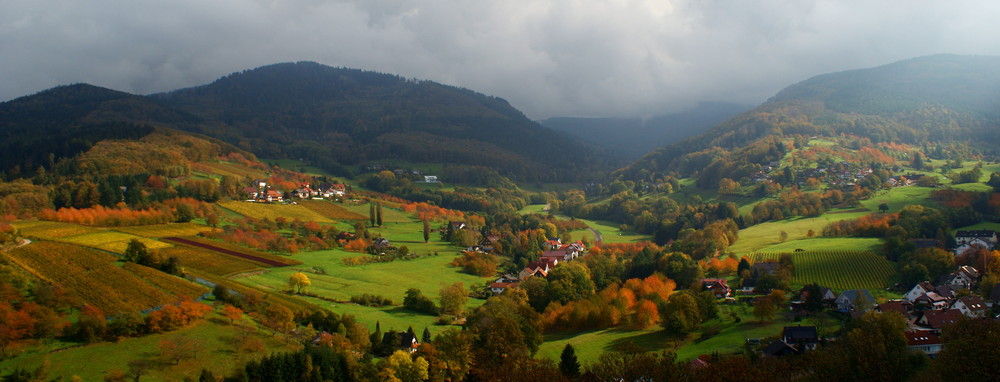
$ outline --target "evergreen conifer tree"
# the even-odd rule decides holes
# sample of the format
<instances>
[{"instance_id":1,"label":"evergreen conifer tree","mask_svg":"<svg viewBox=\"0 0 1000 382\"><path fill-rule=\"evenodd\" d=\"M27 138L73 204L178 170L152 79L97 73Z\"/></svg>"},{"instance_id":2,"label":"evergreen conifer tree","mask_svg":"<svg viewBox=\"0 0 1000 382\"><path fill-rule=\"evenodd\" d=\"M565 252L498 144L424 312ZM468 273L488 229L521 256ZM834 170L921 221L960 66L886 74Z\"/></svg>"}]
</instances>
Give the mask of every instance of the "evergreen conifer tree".
<instances>
[{"instance_id":1,"label":"evergreen conifer tree","mask_svg":"<svg viewBox=\"0 0 1000 382\"><path fill-rule=\"evenodd\" d=\"M575 350L571 344L566 344L560 356L559 369L566 377L575 377L580 375L580 364L575 353Z\"/></svg>"}]
</instances>

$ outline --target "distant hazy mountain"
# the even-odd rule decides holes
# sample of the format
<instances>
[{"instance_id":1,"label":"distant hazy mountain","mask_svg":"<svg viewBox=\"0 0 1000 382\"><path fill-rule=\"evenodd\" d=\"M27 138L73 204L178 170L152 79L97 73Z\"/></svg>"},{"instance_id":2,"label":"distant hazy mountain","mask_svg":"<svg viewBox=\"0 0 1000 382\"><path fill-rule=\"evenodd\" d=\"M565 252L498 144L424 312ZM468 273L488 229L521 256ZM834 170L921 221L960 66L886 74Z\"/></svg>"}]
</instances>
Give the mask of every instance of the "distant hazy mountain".
<instances>
[{"instance_id":1,"label":"distant hazy mountain","mask_svg":"<svg viewBox=\"0 0 1000 382\"><path fill-rule=\"evenodd\" d=\"M674 171L686 176L710 167L743 168L775 159L766 146L774 144L773 137L850 135L870 138L873 143L894 142L919 145L929 142L959 142L984 151L995 152L1000 139L1000 57L938 55L907 60L874 68L820 75L788 87L760 106L731 119L701 135L655 150L619 172L623 177L633 179L650 177ZM751 146L759 152L750 155L747 151Z\"/></svg>"},{"instance_id":2,"label":"distant hazy mountain","mask_svg":"<svg viewBox=\"0 0 1000 382\"><path fill-rule=\"evenodd\" d=\"M540 121L543 126L569 133L607 148L629 160L634 160L658 147L676 142L682 139L700 134L724 121L751 108L731 103L713 102L701 102L697 107L680 112L656 116L647 120L636 118L597 118L575 117L555 117Z\"/></svg>"},{"instance_id":3,"label":"distant hazy mountain","mask_svg":"<svg viewBox=\"0 0 1000 382\"><path fill-rule=\"evenodd\" d=\"M387 161L424 162L486 166L517 181L562 181L581 180L599 176L622 163L609 162L605 149L532 122L502 99L428 81L409 80L395 75L329 67L310 62L271 65L227 76L207 85L148 96L139 96L88 85L63 86L0 104L0 172L18 166L17 172L27 172L54 159L75 155L103 139L134 139L148 134L154 126L191 131L214 137L261 156L301 158L336 173L348 174L350 165Z\"/></svg>"}]
</instances>

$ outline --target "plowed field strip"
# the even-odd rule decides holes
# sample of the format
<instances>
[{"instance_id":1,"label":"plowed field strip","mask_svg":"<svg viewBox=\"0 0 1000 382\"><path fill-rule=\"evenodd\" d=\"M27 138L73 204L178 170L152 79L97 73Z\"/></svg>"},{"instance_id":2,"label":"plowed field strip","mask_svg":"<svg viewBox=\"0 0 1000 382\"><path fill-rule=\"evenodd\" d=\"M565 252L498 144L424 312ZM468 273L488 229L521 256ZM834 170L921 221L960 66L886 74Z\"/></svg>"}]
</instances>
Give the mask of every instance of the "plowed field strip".
<instances>
[{"instance_id":1,"label":"plowed field strip","mask_svg":"<svg viewBox=\"0 0 1000 382\"><path fill-rule=\"evenodd\" d=\"M227 249L178 237L169 237L161 239L186 245L193 246L205 249L248 260L269 266L278 267L287 266L287 264L264 258Z\"/></svg>"}]
</instances>

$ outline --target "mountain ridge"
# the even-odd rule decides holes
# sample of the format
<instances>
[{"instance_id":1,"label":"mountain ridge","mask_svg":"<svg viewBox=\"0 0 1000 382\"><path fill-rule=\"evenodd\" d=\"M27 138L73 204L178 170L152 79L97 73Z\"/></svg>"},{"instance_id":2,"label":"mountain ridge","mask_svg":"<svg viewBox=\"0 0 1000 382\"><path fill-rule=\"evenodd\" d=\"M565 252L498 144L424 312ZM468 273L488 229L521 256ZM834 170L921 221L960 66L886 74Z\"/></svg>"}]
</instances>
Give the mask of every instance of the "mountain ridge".
<instances>
[{"instance_id":1,"label":"mountain ridge","mask_svg":"<svg viewBox=\"0 0 1000 382\"><path fill-rule=\"evenodd\" d=\"M615 175L627 179L653 179L671 173L689 177L721 160L727 160L746 169L779 159L774 155L757 156L757 161L744 163L743 158L725 158L769 137L788 137L835 136L843 134L865 137L874 143L893 142L919 145L929 141L967 143L981 150L994 150L989 143L1000 142L1000 114L996 107L1000 102L1000 57L978 56L936 55L901 61L872 68L858 69L815 76L785 88L759 107L736 116L700 135L654 150L632 164L617 171ZM747 175L743 171L732 176Z\"/></svg>"}]
</instances>

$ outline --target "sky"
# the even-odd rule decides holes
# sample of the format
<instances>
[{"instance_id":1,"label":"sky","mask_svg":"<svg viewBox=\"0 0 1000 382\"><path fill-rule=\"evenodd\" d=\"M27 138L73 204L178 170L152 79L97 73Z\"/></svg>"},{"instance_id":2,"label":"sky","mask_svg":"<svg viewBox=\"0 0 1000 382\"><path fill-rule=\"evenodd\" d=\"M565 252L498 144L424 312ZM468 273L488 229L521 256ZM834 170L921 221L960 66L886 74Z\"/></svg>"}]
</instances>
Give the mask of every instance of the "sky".
<instances>
[{"instance_id":1,"label":"sky","mask_svg":"<svg viewBox=\"0 0 1000 382\"><path fill-rule=\"evenodd\" d=\"M638 1L620 0L454 0L332 0L0 0L0 102L65 84L87 83L137 94L147 94L206 84L226 74L280 62L313 61L328 65L378 71L453 85L504 98L533 119L563 116L647 117L681 110L703 100L757 105L783 88L818 74L882 65L909 58L938 54L1000 55L1000 1L745 0Z\"/></svg>"}]
</instances>

